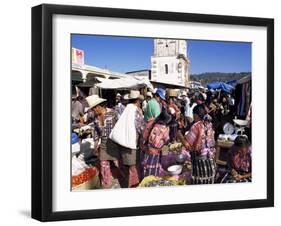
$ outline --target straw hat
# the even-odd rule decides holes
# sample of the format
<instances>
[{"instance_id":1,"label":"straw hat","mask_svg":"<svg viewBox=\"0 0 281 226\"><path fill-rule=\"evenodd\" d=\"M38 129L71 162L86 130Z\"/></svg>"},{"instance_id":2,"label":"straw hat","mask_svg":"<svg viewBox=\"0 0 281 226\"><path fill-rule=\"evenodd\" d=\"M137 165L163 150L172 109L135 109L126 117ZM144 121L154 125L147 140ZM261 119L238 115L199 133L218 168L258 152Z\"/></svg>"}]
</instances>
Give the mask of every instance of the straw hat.
<instances>
[{"instance_id":1,"label":"straw hat","mask_svg":"<svg viewBox=\"0 0 281 226\"><path fill-rule=\"evenodd\" d=\"M152 92L148 91L146 95L147 97L151 97L152 99L153 95L152 97Z\"/></svg>"},{"instance_id":2,"label":"straw hat","mask_svg":"<svg viewBox=\"0 0 281 226\"><path fill-rule=\"evenodd\" d=\"M129 94L125 94L123 97L124 100L128 100L129 98Z\"/></svg>"},{"instance_id":3,"label":"straw hat","mask_svg":"<svg viewBox=\"0 0 281 226\"><path fill-rule=\"evenodd\" d=\"M170 97L177 97L178 95L178 91L174 89L168 89L167 92L167 96Z\"/></svg>"},{"instance_id":4,"label":"straw hat","mask_svg":"<svg viewBox=\"0 0 281 226\"><path fill-rule=\"evenodd\" d=\"M88 96L86 99L87 102L89 106L89 108L92 108L108 100L101 98L97 95L90 95L92 96Z\"/></svg>"},{"instance_id":5,"label":"straw hat","mask_svg":"<svg viewBox=\"0 0 281 226\"><path fill-rule=\"evenodd\" d=\"M183 91L181 95L182 96L187 96L187 92L185 91Z\"/></svg>"},{"instance_id":6,"label":"straw hat","mask_svg":"<svg viewBox=\"0 0 281 226\"><path fill-rule=\"evenodd\" d=\"M129 95L125 97L124 95L124 99L136 99L140 98L140 91L136 90L130 90L130 91Z\"/></svg>"}]
</instances>

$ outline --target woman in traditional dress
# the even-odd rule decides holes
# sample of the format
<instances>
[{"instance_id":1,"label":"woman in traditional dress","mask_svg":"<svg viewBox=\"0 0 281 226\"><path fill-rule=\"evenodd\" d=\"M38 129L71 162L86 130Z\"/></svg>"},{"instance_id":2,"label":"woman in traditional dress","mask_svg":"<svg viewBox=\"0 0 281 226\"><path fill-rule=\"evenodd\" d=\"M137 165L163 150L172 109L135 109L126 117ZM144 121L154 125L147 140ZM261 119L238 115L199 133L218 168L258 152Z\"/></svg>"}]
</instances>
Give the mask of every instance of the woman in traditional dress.
<instances>
[{"instance_id":1,"label":"woman in traditional dress","mask_svg":"<svg viewBox=\"0 0 281 226\"><path fill-rule=\"evenodd\" d=\"M190 129L184 137L179 131L178 134L178 138L186 148L186 149L190 151L192 163L192 184L209 184L214 183L215 173L215 163L214 159L216 150L215 147L214 131L212 127L211 118L207 113L204 104L199 104L194 107L193 112L194 123Z\"/></svg>"},{"instance_id":2,"label":"woman in traditional dress","mask_svg":"<svg viewBox=\"0 0 281 226\"><path fill-rule=\"evenodd\" d=\"M144 154L142 162L143 173L143 177L149 176L151 175L155 176L159 176L161 168L160 159L161 161L161 150L164 145L168 143L169 139L169 128L168 124L171 122L172 118L170 114L168 114L166 110L162 110L161 114L153 121L149 121L146 126L146 128L143 137L143 150Z\"/></svg>"},{"instance_id":3,"label":"woman in traditional dress","mask_svg":"<svg viewBox=\"0 0 281 226\"><path fill-rule=\"evenodd\" d=\"M251 150L250 143L247 137L242 135L243 136L238 136L235 140L233 145L229 152L228 161L228 167L229 171L222 177L221 182L222 183L228 183L247 182L251 182L252 180L251 167L252 167L251 156Z\"/></svg>"}]
</instances>

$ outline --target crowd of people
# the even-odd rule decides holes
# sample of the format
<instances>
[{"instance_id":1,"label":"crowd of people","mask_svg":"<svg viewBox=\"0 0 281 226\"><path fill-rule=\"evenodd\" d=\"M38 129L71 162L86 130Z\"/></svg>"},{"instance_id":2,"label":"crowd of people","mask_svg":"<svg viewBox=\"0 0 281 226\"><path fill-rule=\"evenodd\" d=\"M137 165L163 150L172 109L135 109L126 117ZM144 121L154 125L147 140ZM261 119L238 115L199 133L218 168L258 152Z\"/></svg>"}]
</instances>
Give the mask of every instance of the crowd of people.
<instances>
[{"instance_id":1,"label":"crowd of people","mask_svg":"<svg viewBox=\"0 0 281 226\"><path fill-rule=\"evenodd\" d=\"M78 125L93 124L93 131L92 136L95 146L93 153L99 160L100 181L103 188L111 188L113 176L112 170L117 170L123 187L136 187L146 176L160 176L160 172L163 168L161 164L162 148L169 143L177 142L181 143L183 148L189 152L191 157L191 184L227 183L234 182L251 181L251 150L250 137L245 135L237 136L228 154L227 169L219 173L215 158L216 150L216 141L221 129L221 122L228 117L233 118L235 114L235 100L230 94L212 90L203 90L199 91L166 89L158 88L155 92L147 91L143 96L139 90L132 90L124 95L117 93L115 107L107 108L107 100L97 95L92 95L85 98L78 96L72 101L72 123Z\"/></svg>"}]
</instances>

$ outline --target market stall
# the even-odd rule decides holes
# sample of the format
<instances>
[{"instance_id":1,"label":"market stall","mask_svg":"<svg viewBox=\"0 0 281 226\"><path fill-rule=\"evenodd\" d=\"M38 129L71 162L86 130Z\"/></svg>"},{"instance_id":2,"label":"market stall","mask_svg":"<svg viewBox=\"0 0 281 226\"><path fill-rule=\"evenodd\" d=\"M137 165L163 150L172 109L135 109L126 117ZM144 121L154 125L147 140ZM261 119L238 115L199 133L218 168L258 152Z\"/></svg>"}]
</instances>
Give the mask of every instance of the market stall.
<instances>
[{"instance_id":1,"label":"market stall","mask_svg":"<svg viewBox=\"0 0 281 226\"><path fill-rule=\"evenodd\" d=\"M81 139L81 135L85 132L90 135L91 127L89 126L83 126L74 130L78 133L72 133L72 191L77 191L81 190L94 189L100 188L99 172L98 167L89 160L93 157L94 144L90 138Z\"/></svg>"},{"instance_id":2,"label":"market stall","mask_svg":"<svg viewBox=\"0 0 281 226\"><path fill-rule=\"evenodd\" d=\"M191 161L189 152L183 148L181 143L174 142L164 146L162 149L161 164L161 168L159 177L153 176L148 176L144 178L139 185L139 187L150 187L165 186L182 185L191 184Z\"/></svg>"},{"instance_id":3,"label":"market stall","mask_svg":"<svg viewBox=\"0 0 281 226\"><path fill-rule=\"evenodd\" d=\"M246 76L241 79L237 81L237 84L235 88L235 95L236 111L236 115L241 118L245 118L248 112L251 105L251 93L252 87L251 76L249 75L250 76Z\"/></svg>"},{"instance_id":4,"label":"market stall","mask_svg":"<svg viewBox=\"0 0 281 226\"><path fill-rule=\"evenodd\" d=\"M76 191L101 188L100 187L100 181L98 176L99 172L97 168L92 166L87 165L84 160L78 157L74 156L72 158L72 191Z\"/></svg>"}]
</instances>

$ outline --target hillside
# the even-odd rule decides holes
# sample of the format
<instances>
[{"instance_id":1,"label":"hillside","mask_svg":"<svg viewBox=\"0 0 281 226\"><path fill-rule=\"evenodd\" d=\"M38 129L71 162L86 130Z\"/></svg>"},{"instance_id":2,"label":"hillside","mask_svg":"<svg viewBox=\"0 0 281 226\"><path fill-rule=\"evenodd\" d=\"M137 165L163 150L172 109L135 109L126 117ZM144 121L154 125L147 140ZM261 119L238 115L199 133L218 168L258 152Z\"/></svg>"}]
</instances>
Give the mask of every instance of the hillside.
<instances>
[{"instance_id":1,"label":"hillside","mask_svg":"<svg viewBox=\"0 0 281 226\"><path fill-rule=\"evenodd\" d=\"M190 75L190 80L193 81L198 81L202 83L202 85L205 85L211 82L218 81L225 82L233 80L238 80L246 76L251 75L251 72L230 73L212 72L206 72L208 73L194 74Z\"/></svg>"}]
</instances>

